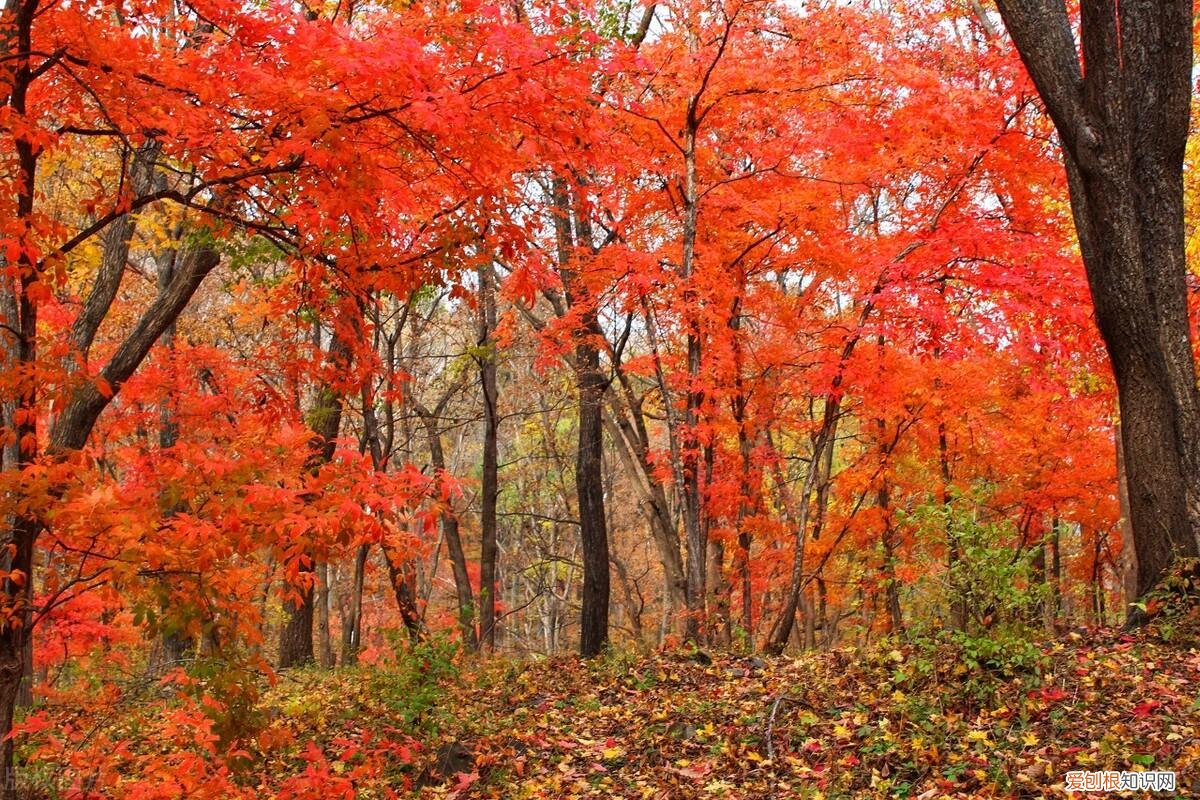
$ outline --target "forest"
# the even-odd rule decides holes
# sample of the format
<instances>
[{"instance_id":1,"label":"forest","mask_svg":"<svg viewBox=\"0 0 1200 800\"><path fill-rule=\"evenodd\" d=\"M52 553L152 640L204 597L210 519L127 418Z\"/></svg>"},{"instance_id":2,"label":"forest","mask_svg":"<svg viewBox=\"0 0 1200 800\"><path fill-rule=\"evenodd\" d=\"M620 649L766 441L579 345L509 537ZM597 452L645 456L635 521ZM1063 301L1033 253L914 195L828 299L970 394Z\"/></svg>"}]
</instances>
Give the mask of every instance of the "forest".
<instances>
[{"instance_id":1,"label":"forest","mask_svg":"<svg viewBox=\"0 0 1200 800\"><path fill-rule=\"evenodd\" d=\"M0 796L5 800L332 798L857 798L1200 796L1200 398L1195 369L1200 290L1200 141L1193 136L1195 8L1181 0L299 0L1 0L0 34Z\"/></svg>"}]
</instances>

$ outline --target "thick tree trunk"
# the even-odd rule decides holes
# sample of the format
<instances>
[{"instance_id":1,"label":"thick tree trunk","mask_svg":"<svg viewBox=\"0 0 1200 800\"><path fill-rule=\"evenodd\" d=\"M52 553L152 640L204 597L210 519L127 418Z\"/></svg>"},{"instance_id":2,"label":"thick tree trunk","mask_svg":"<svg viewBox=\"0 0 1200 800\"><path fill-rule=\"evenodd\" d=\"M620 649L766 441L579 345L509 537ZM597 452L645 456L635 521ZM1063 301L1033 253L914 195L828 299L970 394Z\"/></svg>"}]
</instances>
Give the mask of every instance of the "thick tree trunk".
<instances>
[{"instance_id":1,"label":"thick tree trunk","mask_svg":"<svg viewBox=\"0 0 1200 800\"><path fill-rule=\"evenodd\" d=\"M24 674L24 654L28 637L27 614L28 583L32 578L33 552L41 527L32 514L11 519L9 534L0 544L8 546L2 565L9 573L3 581L0 614L0 749L4 799L16 798L16 790L11 733L15 706ZM5 300L4 328L0 332L6 339L6 368L32 370L37 358L36 340L38 309L28 290L38 277L37 267L28 251L20 256L16 266L20 291L15 291L7 270L0 272ZM8 106L18 120L26 114L27 95L34 78L31 66L31 31L38 5L37 1L8 2L0 13L4 54L13 60L4 67L9 79ZM15 409L23 419L9 419L17 445L17 461L10 467L23 471L32 465L38 456L36 418L38 397L34 382L20 385ZM33 143L28 137L15 136L15 215L32 230L37 156Z\"/></svg>"},{"instance_id":2,"label":"thick tree trunk","mask_svg":"<svg viewBox=\"0 0 1200 800\"><path fill-rule=\"evenodd\" d=\"M313 569L311 564L300 569L302 584L296 587L300 598L287 601L288 616L281 630L279 652L279 668L286 669L314 662L313 637L314 605L314 582Z\"/></svg>"},{"instance_id":3,"label":"thick tree trunk","mask_svg":"<svg viewBox=\"0 0 1200 800\"><path fill-rule=\"evenodd\" d=\"M703 505L701 474L700 442L695 438L702 405L702 394L699 386L702 361L702 347L697 316L700 310L694 283L699 204L696 158L697 134L700 122L697 113L698 97L689 102L684 138L684 172L683 193L684 211L680 276L684 284L684 305L692 315L687 321L686 353L687 383L681 460L684 539L686 558L686 593L687 615L685 623L685 637L692 642L702 642L706 612L707 546L705 526L702 519Z\"/></svg>"},{"instance_id":4,"label":"thick tree trunk","mask_svg":"<svg viewBox=\"0 0 1200 800\"><path fill-rule=\"evenodd\" d=\"M1110 356L1117 384L1133 546L1138 560L1134 591L1141 596L1156 584L1175 558L1200 555L1200 407L1187 305L1182 168L1192 99L1193 6L1191 0L1131 3L1102 0L1082 4L1082 67L1064 0L999 0L1001 14L1060 134L1074 219L1100 330Z\"/></svg>"},{"instance_id":5,"label":"thick tree trunk","mask_svg":"<svg viewBox=\"0 0 1200 800\"><path fill-rule=\"evenodd\" d=\"M731 600L731 586L725 564L725 552L724 543L716 539L708 538L709 560L707 571L709 595L707 604L710 611L707 632L707 640L710 645L721 648L728 648L732 641Z\"/></svg>"}]
</instances>

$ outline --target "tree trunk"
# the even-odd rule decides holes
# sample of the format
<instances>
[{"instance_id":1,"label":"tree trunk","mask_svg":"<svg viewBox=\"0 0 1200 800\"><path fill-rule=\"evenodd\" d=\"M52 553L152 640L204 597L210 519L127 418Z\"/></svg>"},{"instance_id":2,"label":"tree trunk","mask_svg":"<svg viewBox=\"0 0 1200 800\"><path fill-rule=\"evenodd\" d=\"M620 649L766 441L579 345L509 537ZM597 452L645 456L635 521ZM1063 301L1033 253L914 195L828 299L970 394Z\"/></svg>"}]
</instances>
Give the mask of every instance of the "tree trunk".
<instances>
[{"instance_id":1,"label":"tree trunk","mask_svg":"<svg viewBox=\"0 0 1200 800\"><path fill-rule=\"evenodd\" d=\"M692 314L687 320L686 354L687 384L683 425L682 458L684 539L686 558L686 592L687 614L685 625L685 638L694 642L701 642L705 617L707 544L703 522L700 445L696 438L703 395L698 387L702 360L702 347L697 316L699 312L694 282L699 203L696 158L697 134L700 122L697 112L697 98L693 97L688 106L683 148L684 166L683 199L684 211L680 276L684 284L684 305Z\"/></svg>"},{"instance_id":2,"label":"tree trunk","mask_svg":"<svg viewBox=\"0 0 1200 800\"><path fill-rule=\"evenodd\" d=\"M415 577L410 560L399 563L385 549L385 556L389 571L389 577L402 621L413 642L423 641L427 635L416 600Z\"/></svg>"},{"instance_id":3,"label":"tree trunk","mask_svg":"<svg viewBox=\"0 0 1200 800\"><path fill-rule=\"evenodd\" d=\"M453 508L447 507L439 516L441 530L449 552L455 585L458 610L458 625L464 644L472 650L479 650L479 642L474 622L474 606L473 593L460 531L459 520ZM426 431L427 442L430 453L430 464L438 476L446 475L445 455L437 422L451 394L447 391L432 412L416 401L412 406L420 418Z\"/></svg>"},{"instance_id":4,"label":"tree trunk","mask_svg":"<svg viewBox=\"0 0 1200 800\"><path fill-rule=\"evenodd\" d=\"M841 403L835 399L827 399L823 413L822 426L813 436L812 459L801 490L800 507L794 524L793 543L793 558L788 590L783 604L764 645L764 650L774 656L782 653L791 635L801 596L806 584L804 576L804 555L813 492L831 476L823 474L825 466L830 460L835 441Z\"/></svg>"},{"instance_id":5,"label":"tree trunk","mask_svg":"<svg viewBox=\"0 0 1200 800\"><path fill-rule=\"evenodd\" d=\"M479 598L481 646L492 652L495 648L496 597L495 592L497 559L498 445L497 434L499 425L496 360L497 355L492 335L496 322L495 290L490 265L481 265L479 269L479 315L478 360L480 383L484 408L484 429L480 502L481 506L481 537Z\"/></svg>"},{"instance_id":6,"label":"tree trunk","mask_svg":"<svg viewBox=\"0 0 1200 800\"><path fill-rule=\"evenodd\" d=\"M585 658L598 655L607 643L611 586L608 539L603 482L603 401L608 382L601 371L599 343L603 336L594 300L577 276L574 266L577 245L593 255L592 231L587 209L576 191L576 203L571 202L571 191L566 180L555 176L552 187L558 265L568 309L581 311L579 326L571 332L575 340L573 364L578 404L578 422L575 482L583 566L580 651Z\"/></svg>"},{"instance_id":7,"label":"tree trunk","mask_svg":"<svg viewBox=\"0 0 1200 800\"><path fill-rule=\"evenodd\" d=\"M603 440L602 399L605 388L605 380L599 371L599 351L591 342L579 344L576 349L576 375L579 405L578 448L576 463L576 484L582 547L583 573L580 652L585 658L599 654L607 643L610 594L609 552L602 477L602 454ZM588 337L599 335L599 325L593 311L585 323Z\"/></svg>"},{"instance_id":8,"label":"tree trunk","mask_svg":"<svg viewBox=\"0 0 1200 800\"><path fill-rule=\"evenodd\" d=\"M1001 15L1060 135L1074 219L1095 308L1097 322L1110 357L1117 385L1130 518L1137 563L1134 590L1139 597L1153 587L1176 558L1200 555L1200 396L1197 392L1185 278L1183 164L1192 96L1193 6L1191 0L1124 3L1107 0L1082 4L1082 68L1068 11L1063 0L999 0Z\"/></svg>"},{"instance_id":9,"label":"tree trunk","mask_svg":"<svg viewBox=\"0 0 1200 800\"><path fill-rule=\"evenodd\" d=\"M747 645L752 651L754 646L753 606L751 580L751 552L752 537L746 522L755 509L751 499L752 488L752 443L748 428L748 399L742 379L743 361L740 337L741 321L741 295L735 301L731 316L730 327L732 331L735 375L735 395L732 401L732 410L737 432L740 477L739 488L739 503L736 517L737 543L737 564L741 605L741 624Z\"/></svg>"},{"instance_id":10,"label":"tree trunk","mask_svg":"<svg viewBox=\"0 0 1200 800\"><path fill-rule=\"evenodd\" d=\"M323 561L317 564L316 573L317 577L316 608L317 630L317 644L320 663L323 668L332 668L336 663L330 636L330 625L329 602L330 593L329 584L329 564Z\"/></svg>"},{"instance_id":11,"label":"tree trunk","mask_svg":"<svg viewBox=\"0 0 1200 800\"><path fill-rule=\"evenodd\" d=\"M300 568L301 584L296 587L300 598L289 600L287 604L288 616L281 630L279 653L279 668L286 669L314 662L313 637L314 603L313 569L311 564Z\"/></svg>"},{"instance_id":12,"label":"tree trunk","mask_svg":"<svg viewBox=\"0 0 1200 800\"><path fill-rule=\"evenodd\" d=\"M637 398L627 375L617 366L617 375L622 389L621 396L628 411L628 418L614 400L613 412L604 419L610 438L639 495L661 563L665 587L665 602L663 613L669 617L672 624L676 621L678 612L685 604L685 578L678 531L664 487L655 477L650 438L646 427L640 398Z\"/></svg>"},{"instance_id":13,"label":"tree trunk","mask_svg":"<svg viewBox=\"0 0 1200 800\"><path fill-rule=\"evenodd\" d=\"M731 601L731 586L725 564L725 550L723 542L717 539L708 538L709 561L706 572L708 579L709 593L708 606L710 610L709 623L706 633L709 644L715 647L728 648L732 640Z\"/></svg>"},{"instance_id":14,"label":"tree trunk","mask_svg":"<svg viewBox=\"0 0 1200 800\"><path fill-rule=\"evenodd\" d=\"M151 659L150 674L158 674L183 662L195 644L182 631L173 629L161 634L161 656L158 664ZM104 233L104 261L121 262L121 273L128 258L130 240L133 231L132 220L126 225L114 224L115 234L112 228ZM178 440L179 428L172 406L171 398L166 398L160 406L159 446L164 451L174 447ZM173 279L179 252L177 248L170 248L156 255L158 291L165 291ZM77 347L83 348L90 343L98 327L100 316L86 328L79 323L86 318L83 314L75 323L74 333ZM172 321L162 333L158 343L174 355L175 350L176 322ZM147 193L152 187L150 181L153 170L150 164L151 176L134 182L134 192ZM185 506L176 500L164 508L164 517L169 518L184 510ZM182 221L174 232L175 240L182 238L184 231ZM112 285L109 303L115 294L119 273ZM170 618L170 607L163 607L162 618ZM164 594L164 601L170 603L169 583ZM110 246L120 251L109 256ZM156 147L148 152L156 156ZM93 291L88 304L97 293Z\"/></svg>"},{"instance_id":15,"label":"tree trunk","mask_svg":"<svg viewBox=\"0 0 1200 800\"><path fill-rule=\"evenodd\" d=\"M351 607L342 628L342 651L341 660L343 665L352 665L357 663L358 652L361 647L361 635L363 596L365 580L365 568L369 553L369 545L361 544L356 553L352 583Z\"/></svg>"},{"instance_id":16,"label":"tree trunk","mask_svg":"<svg viewBox=\"0 0 1200 800\"><path fill-rule=\"evenodd\" d=\"M896 561L895 544L895 527L891 513L889 485L885 478L877 490L876 501L883 517L884 526L882 534L883 563L881 569L885 586L885 596L888 615L889 633L893 635L903 635L904 628L898 581L895 568Z\"/></svg>"},{"instance_id":17,"label":"tree trunk","mask_svg":"<svg viewBox=\"0 0 1200 800\"><path fill-rule=\"evenodd\" d=\"M288 618L281 631L279 665L283 669L314 662L313 633L317 576L315 572L315 559L310 555L305 555L299 569L299 598L287 602ZM319 387L315 401L307 416L308 426L313 434L310 445L311 451L307 466L313 473L333 458L344 405L344 396L327 383ZM327 359L331 368L343 372L349 368L350 347L336 327L333 331Z\"/></svg>"},{"instance_id":18,"label":"tree trunk","mask_svg":"<svg viewBox=\"0 0 1200 800\"><path fill-rule=\"evenodd\" d=\"M1060 522L1056 520L1050 534L1049 544L1051 548L1051 560L1050 564L1051 576L1051 594L1049 604L1049 616L1051 628L1051 632L1057 633L1062 628L1062 577L1061 554L1060 548L1061 540Z\"/></svg>"}]
</instances>

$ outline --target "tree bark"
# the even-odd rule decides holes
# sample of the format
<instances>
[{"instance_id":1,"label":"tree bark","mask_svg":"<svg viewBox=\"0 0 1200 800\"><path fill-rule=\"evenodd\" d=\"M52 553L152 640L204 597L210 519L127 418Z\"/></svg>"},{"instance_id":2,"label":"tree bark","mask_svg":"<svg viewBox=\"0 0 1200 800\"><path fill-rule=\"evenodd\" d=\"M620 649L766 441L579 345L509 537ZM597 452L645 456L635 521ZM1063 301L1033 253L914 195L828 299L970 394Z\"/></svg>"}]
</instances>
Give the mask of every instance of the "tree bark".
<instances>
[{"instance_id":1,"label":"tree bark","mask_svg":"<svg viewBox=\"0 0 1200 800\"><path fill-rule=\"evenodd\" d=\"M356 553L351 592L351 605L342 629L342 651L341 660L343 665L352 665L357 663L358 652L361 647L363 597L365 580L365 569L370 549L368 544L361 544Z\"/></svg>"},{"instance_id":2,"label":"tree bark","mask_svg":"<svg viewBox=\"0 0 1200 800\"><path fill-rule=\"evenodd\" d=\"M411 639L415 642L423 641L427 636L416 599L415 576L410 560L400 563L384 550L388 567L390 580L402 621Z\"/></svg>"},{"instance_id":3,"label":"tree bark","mask_svg":"<svg viewBox=\"0 0 1200 800\"><path fill-rule=\"evenodd\" d=\"M284 669L314 662L313 633L317 576L315 572L315 558L310 554L303 557L299 570L300 579L298 583L299 598L287 602L288 617L281 631L279 659L279 668ZM319 387L314 404L308 415L308 425L313 434L307 468L314 472L333 458L343 413L344 399L343 393L326 382ZM333 331L327 361L334 372L343 373L349 367L350 347L336 327Z\"/></svg>"},{"instance_id":4,"label":"tree bark","mask_svg":"<svg viewBox=\"0 0 1200 800\"><path fill-rule=\"evenodd\" d=\"M674 623L678 611L685 606L685 577L677 524L672 514L666 491L654 474L651 442L645 421L641 398L635 394L628 375L616 364L617 377L622 391L620 395L628 412L628 417L614 399L612 411L605 419L610 438L640 497L659 556L664 575L666 602L664 613L671 616Z\"/></svg>"},{"instance_id":5,"label":"tree bark","mask_svg":"<svg viewBox=\"0 0 1200 800\"><path fill-rule=\"evenodd\" d=\"M458 623L463 642L472 650L479 650L479 642L474 621L474 600L458 518L453 508L447 507L439 516L441 531L447 545L454 578L458 610ZM446 475L446 459L437 422L453 392L447 391L440 399L436 407L431 411L419 402L413 402L413 407L425 428L430 456L430 464L437 475Z\"/></svg>"},{"instance_id":6,"label":"tree bark","mask_svg":"<svg viewBox=\"0 0 1200 800\"><path fill-rule=\"evenodd\" d=\"M1193 54L1193 7L1190 0L1133 3L1104 0L1082 3L1081 62L1064 0L999 0L1000 13L1059 133L1068 180L1072 210L1100 331L1110 356L1117 385L1133 544L1137 559L1134 591L1140 597L1155 585L1175 558L1200 556L1200 412L1185 283L1183 161L1189 126Z\"/></svg>"},{"instance_id":7,"label":"tree bark","mask_svg":"<svg viewBox=\"0 0 1200 800\"><path fill-rule=\"evenodd\" d=\"M496 322L495 289L490 265L481 265L478 272L479 282L479 320L478 355L479 377L484 409L484 428L480 501L481 505L481 541L479 602L481 646L491 652L495 649L496 598L495 591L498 549L497 536L498 470L498 430L497 355L492 335Z\"/></svg>"},{"instance_id":8,"label":"tree bark","mask_svg":"<svg viewBox=\"0 0 1200 800\"><path fill-rule=\"evenodd\" d=\"M321 560L316 566L317 588L315 600L316 604L317 630L317 645L320 665L327 669L332 668L336 663L330 636L330 625L329 602L330 593L329 582L329 566L327 562Z\"/></svg>"},{"instance_id":9,"label":"tree bark","mask_svg":"<svg viewBox=\"0 0 1200 800\"><path fill-rule=\"evenodd\" d=\"M801 490L800 507L794 523L793 544L793 559L787 594L764 644L764 650L774 656L782 653L790 638L802 593L807 583L804 577L805 548L813 494L830 476L824 473L827 460L826 449L831 453L835 442L840 410L840 400L830 398L826 400L820 429L813 435L812 459Z\"/></svg>"},{"instance_id":10,"label":"tree bark","mask_svg":"<svg viewBox=\"0 0 1200 800\"><path fill-rule=\"evenodd\" d=\"M583 567L580 651L585 658L598 655L607 643L611 586L608 539L603 482L603 400L608 383L601 370L599 343L603 336L594 300L578 277L573 265L577 246L593 252L592 232L587 210L576 189L576 203L571 203L571 191L565 179L557 176L553 181L553 198L558 264L568 309L581 311L579 326L572 332L575 342L573 362L578 405L577 451L575 469L576 498L579 516Z\"/></svg>"}]
</instances>

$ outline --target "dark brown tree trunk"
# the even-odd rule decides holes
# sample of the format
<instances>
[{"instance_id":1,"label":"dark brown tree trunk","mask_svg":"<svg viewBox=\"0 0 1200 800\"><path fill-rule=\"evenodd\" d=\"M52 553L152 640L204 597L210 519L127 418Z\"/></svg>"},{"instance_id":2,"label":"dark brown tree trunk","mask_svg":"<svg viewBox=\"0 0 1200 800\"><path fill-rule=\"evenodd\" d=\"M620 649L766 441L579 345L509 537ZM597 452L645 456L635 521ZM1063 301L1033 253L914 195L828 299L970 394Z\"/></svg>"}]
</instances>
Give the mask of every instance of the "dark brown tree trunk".
<instances>
[{"instance_id":1,"label":"dark brown tree trunk","mask_svg":"<svg viewBox=\"0 0 1200 800\"><path fill-rule=\"evenodd\" d=\"M576 463L576 486L580 523L583 572L580 653L587 658L599 654L607 643L610 594L609 552L602 477L602 458L603 436L602 403L606 382L599 369L599 352L593 342L578 344L575 357L579 410L578 448ZM584 323L587 337L600 335L598 322L593 311Z\"/></svg>"},{"instance_id":2,"label":"dark brown tree trunk","mask_svg":"<svg viewBox=\"0 0 1200 800\"><path fill-rule=\"evenodd\" d=\"M25 673L25 652L30 632L28 625L28 601L34 550L41 527L34 515L12 517L8 537L1 543L8 546L1 565L6 572L0 599L0 716L0 760L5 799L17 797L11 733L15 707ZM7 306L15 306L16 318L3 318L4 327L0 332L6 339L6 368L27 369L30 376L37 357L36 343L38 308L30 295L30 286L38 280L38 269L28 252L23 252L16 266L20 291L12 291L8 270L0 271ZM15 59L5 69L12 75L7 104L17 119L25 115L28 90L34 79L31 67L31 29L38 6L37 0L21 0L8 3L0 13L5 56ZM35 383L29 379L18 387L17 396L11 428L16 441L16 463L5 467L24 471L38 459L36 417L38 397ZM16 150L16 216L32 230L37 154L32 141L25 137L14 137Z\"/></svg>"},{"instance_id":3,"label":"dark brown tree trunk","mask_svg":"<svg viewBox=\"0 0 1200 800\"><path fill-rule=\"evenodd\" d=\"M312 563L300 569L301 584L295 588L299 593L299 598L289 599L286 605L288 616L281 630L279 652L279 668L285 669L314 662L313 637L314 603L314 580Z\"/></svg>"},{"instance_id":4,"label":"dark brown tree trunk","mask_svg":"<svg viewBox=\"0 0 1200 800\"><path fill-rule=\"evenodd\" d=\"M415 583L415 575L409 560L399 563L385 551L389 572L389 577L402 621L412 640L418 642L426 639L426 633L416 598Z\"/></svg>"},{"instance_id":5,"label":"dark brown tree trunk","mask_svg":"<svg viewBox=\"0 0 1200 800\"><path fill-rule=\"evenodd\" d=\"M481 646L490 651L495 649L496 598L495 591L498 550L497 533L498 471L498 424L497 355L495 342L492 337L496 322L495 290L491 267L485 264L479 267L479 317L478 358L479 374L484 410L484 428L480 500L481 506L481 538L479 604Z\"/></svg>"},{"instance_id":6,"label":"dark brown tree trunk","mask_svg":"<svg viewBox=\"0 0 1200 800\"><path fill-rule=\"evenodd\" d=\"M576 191L576 203L571 203L571 191L565 179L555 178L552 186L559 267L568 309L581 310L579 326L572 334L575 340L573 365L578 403L578 427L575 481L580 528L583 569L581 616L580 651L585 658L598 655L607 644L611 587L608 538L603 483L603 401L608 382L601 370L599 343L603 336L594 300L577 278L573 263L577 257L576 247L583 248L588 255L594 254L589 213Z\"/></svg>"},{"instance_id":7,"label":"dark brown tree trunk","mask_svg":"<svg viewBox=\"0 0 1200 800\"><path fill-rule=\"evenodd\" d=\"M284 669L309 663L315 660L313 636L317 576L315 572L315 559L310 555L305 555L299 568L298 596L285 603L288 617L281 631L279 659L279 668ZM314 404L307 416L308 426L313 433L308 468L315 471L331 460L334 454L344 406L344 398L341 392L326 384L319 388ZM332 332L327 359L331 367L340 374L349 368L350 347L336 327Z\"/></svg>"},{"instance_id":8,"label":"dark brown tree trunk","mask_svg":"<svg viewBox=\"0 0 1200 800\"><path fill-rule=\"evenodd\" d=\"M1099 325L1117 382L1130 518L1137 561L1135 592L1141 596L1156 584L1175 558L1200 555L1200 406L1187 305L1184 223L1183 164L1192 97L1193 3L1189 0L1126 2L1102 0L1082 3L1081 45L1078 49L1064 0L999 0L1002 17L1060 135L1074 219Z\"/></svg>"},{"instance_id":9,"label":"dark brown tree trunk","mask_svg":"<svg viewBox=\"0 0 1200 800\"><path fill-rule=\"evenodd\" d=\"M880 485L876 494L876 501L883 517L884 528L882 534L883 563L881 570L885 587L886 604L888 615L889 633L895 635L904 634L904 625L900 597L899 584L895 568L896 560L895 534L896 530L891 514L889 485L886 479Z\"/></svg>"}]
</instances>

